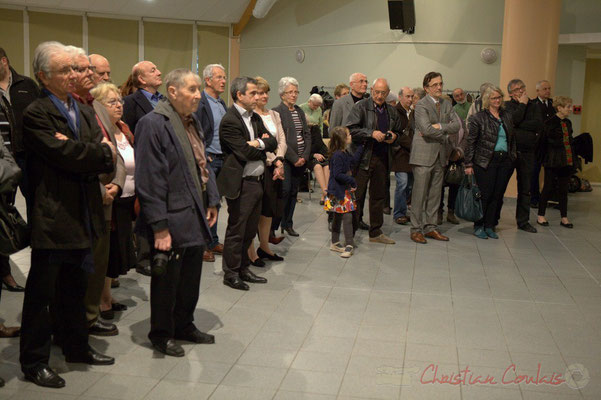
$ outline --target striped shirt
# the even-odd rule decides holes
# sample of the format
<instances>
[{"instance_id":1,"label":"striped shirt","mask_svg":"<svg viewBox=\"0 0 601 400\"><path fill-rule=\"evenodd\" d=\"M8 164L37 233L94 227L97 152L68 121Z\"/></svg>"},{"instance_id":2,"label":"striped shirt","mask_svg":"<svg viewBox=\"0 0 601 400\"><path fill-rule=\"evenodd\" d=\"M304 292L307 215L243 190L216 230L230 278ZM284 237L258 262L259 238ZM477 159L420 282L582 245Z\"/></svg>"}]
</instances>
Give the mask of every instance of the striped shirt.
<instances>
[{"instance_id":1,"label":"striped shirt","mask_svg":"<svg viewBox=\"0 0 601 400\"><path fill-rule=\"evenodd\" d=\"M10 151L12 151L11 142L11 128L10 119L9 113L13 113L10 108L10 104L4 95L0 95L0 132L1 138L6 147Z\"/></svg>"},{"instance_id":2,"label":"striped shirt","mask_svg":"<svg viewBox=\"0 0 601 400\"><path fill-rule=\"evenodd\" d=\"M291 110L291 114L295 129L296 133L297 143L297 153L301 158L303 154L305 149L305 143L303 135L303 125L297 110L296 109L292 111Z\"/></svg>"}]
</instances>

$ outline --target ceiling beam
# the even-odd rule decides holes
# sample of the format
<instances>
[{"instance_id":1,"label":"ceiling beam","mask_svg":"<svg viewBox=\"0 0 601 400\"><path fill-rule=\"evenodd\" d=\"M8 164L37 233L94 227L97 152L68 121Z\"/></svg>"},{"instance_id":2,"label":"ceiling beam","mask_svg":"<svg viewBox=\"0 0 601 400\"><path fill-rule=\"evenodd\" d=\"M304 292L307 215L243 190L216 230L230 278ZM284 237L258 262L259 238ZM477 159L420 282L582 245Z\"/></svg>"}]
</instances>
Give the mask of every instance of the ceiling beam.
<instances>
[{"instance_id":1,"label":"ceiling beam","mask_svg":"<svg viewBox=\"0 0 601 400\"><path fill-rule=\"evenodd\" d=\"M239 22L233 26L233 36L240 36L240 35L245 27L249 21L251 16L257 0L250 0L249 4L248 5Z\"/></svg>"}]
</instances>

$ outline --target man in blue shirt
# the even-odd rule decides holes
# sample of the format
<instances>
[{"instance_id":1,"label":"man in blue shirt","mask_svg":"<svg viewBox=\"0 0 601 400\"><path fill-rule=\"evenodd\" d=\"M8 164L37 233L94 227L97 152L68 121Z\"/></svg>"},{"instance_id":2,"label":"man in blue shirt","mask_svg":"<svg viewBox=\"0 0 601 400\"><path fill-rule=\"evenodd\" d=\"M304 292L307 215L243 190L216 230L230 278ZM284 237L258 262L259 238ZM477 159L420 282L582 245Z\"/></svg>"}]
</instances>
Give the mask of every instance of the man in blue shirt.
<instances>
[{"instance_id":1,"label":"man in blue shirt","mask_svg":"<svg viewBox=\"0 0 601 400\"><path fill-rule=\"evenodd\" d=\"M225 91L226 81L227 81L224 67L219 64L208 64L203 71L203 77L205 86L196 114L201 124L207 144L206 148L207 158L210 167L217 178L223 165L223 155L220 142L219 127L222 118L226 112L226 104L219 96ZM223 244L219 243L219 239L217 233L217 223L211 227L212 240L204 254L203 259L206 262L214 262L215 258L214 253L223 254Z\"/></svg>"}]
</instances>

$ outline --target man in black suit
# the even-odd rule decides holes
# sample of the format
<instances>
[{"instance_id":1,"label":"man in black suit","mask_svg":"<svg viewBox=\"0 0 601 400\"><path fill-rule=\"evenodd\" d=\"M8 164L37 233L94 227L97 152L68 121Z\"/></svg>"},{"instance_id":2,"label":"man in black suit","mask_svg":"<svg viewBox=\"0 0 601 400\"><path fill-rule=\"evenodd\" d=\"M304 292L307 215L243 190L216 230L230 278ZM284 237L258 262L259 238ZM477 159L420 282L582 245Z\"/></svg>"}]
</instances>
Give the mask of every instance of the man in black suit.
<instances>
[{"instance_id":1,"label":"man in black suit","mask_svg":"<svg viewBox=\"0 0 601 400\"><path fill-rule=\"evenodd\" d=\"M539 109L543 119L543 123L550 118L555 115L556 112L551 97L551 88L550 83L546 80L540 80L536 85L537 98L534 100ZM538 208L538 205L540 197L540 187L539 182L541 166L542 166L540 159L537 156L535 159L531 181L531 198L530 200L532 208Z\"/></svg>"},{"instance_id":2,"label":"man in black suit","mask_svg":"<svg viewBox=\"0 0 601 400\"><path fill-rule=\"evenodd\" d=\"M157 91L162 83L161 72L154 63L147 61L141 61L133 66L132 71L133 84L138 90L134 93L124 98L123 113L123 119L135 136L135 129L139 120L154 109L163 96ZM150 276L151 274L149 257L150 253L149 245L144 237L136 235L136 242L138 247L136 271L143 275Z\"/></svg>"},{"instance_id":3,"label":"man in black suit","mask_svg":"<svg viewBox=\"0 0 601 400\"><path fill-rule=\"evenodd\" d=\"M20 349L20 362L25 378L40 386L63 387L66 382L49 367L51 340L51 328L48 307L52 300L61 319L59 330L54 332L56 339L60 340L66 361L100 365L114 364L114 359L98 353L89 346L84 301L87 283L87 274L94 270L92 251L93 242L106 230L98 174L113 172L116 156L115 148L102 134L91 109L79 106L70 94L74 87L75 77L72 57L64 45L57 42L44 42L36 48L33 61L34 73L43 88L41 97L28 106L24 113L23 143L30 156L28 160L28 172L31 184L29 220L31 227L31 262L23 304ZM110 174L102 184L109 183Z\"/></svg>"},{"instance_id":4,"label":"man in black suit","mask_svg":"<svg viewBox=\"0 0 601 400\"><path fill-rule=\"evenodd\" d=\"M206 150L209 166L213 171L217 178L223 165L223 154L220 143L219 128L220 123L227 110L227 106L220 96L225 91L226 79L226 75L224 67L219 64L209 64L203 70L203 77L205 88L202 92L197 111L195 113L201 124L207 145ZM219 243L219 238L217 232L217 223L211 227L211 232L212 238L205 251L203 257L203 261L208 262L215 262L215 254L223 254L223 244Z\"/></svg>"},{"instance_id":5,"label":"man in black suit","mask_svg":"<svg viewBox=\"0 0 601 400\"><path fill-rule=\"evenodd\" d=\"M277 140L269 134L259 115L253 112L258 96L256 79L246 77L237 77L231 84L230 92L234 103L223 117L219 128L221 148L225 156L222 171L217 180L220 195L226 197L228 208L228 218L222 262L224 274L224 284L238 290L248 290L249 286L244 282L257 283L266 283L267 279L257 276L249 270L250 262L247 251L249 246L257 231L263 194L263 182L266 154L275 150L277 146Z\"/></svg>"}]
</instances>

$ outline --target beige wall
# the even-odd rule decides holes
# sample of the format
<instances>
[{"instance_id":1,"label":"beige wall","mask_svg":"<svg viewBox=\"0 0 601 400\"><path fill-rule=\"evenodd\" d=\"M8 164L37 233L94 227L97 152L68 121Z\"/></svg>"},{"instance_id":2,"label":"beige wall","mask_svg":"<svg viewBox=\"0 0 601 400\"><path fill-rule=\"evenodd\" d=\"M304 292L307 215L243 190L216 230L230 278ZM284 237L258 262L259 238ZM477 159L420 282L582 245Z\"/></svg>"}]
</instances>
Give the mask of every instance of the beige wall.
<instances>
[{"instance_id":1,"label":"beige wall","mask_svg":"<svg viewBox=\"0 0 601 400\"><path fill-rule=\"evenodd\" d=\"M347 81L350 74L357 71L365 72L370 80L383 76L388 78L394 91L405 85L420 86L425 73L432 70L440 71L444 77L446 89L461 86L469 90L477 89L483 81L499 82L500 60L491 65L481 63L479 54L484 47L496 48L500 58L503 15L503 2L495 0L421 0L415 2L417 25L415 35L407 35L389 28L387 1L339 0L289 0L277 2L265 19L252 19L241 35L241 74L253 76L259 74L267 79L274 88L282 76L291 75L299 80L301 87L300 103L305 101L312 86L317 85L333 86ZM305 63L296 63L294 56L297 48L305 49ZM278 102L277 95L272 95L271 106Z\"/></svg>"},{"instance_id":2,"label":"beige wall","mask_svg":"<svg viewBox=\"0 0 601 400\"><path fill-rule=\"evenodd\" d=\"M8 56L11 65L18 73L22 74L24 70L23 23L23 12L20 10L14 10L0 9L0 45L5 51Z\"/></svg>"},{"instance_id":3,"label":"beige wall","mask_svg":"<svg viewBox=\"0 0 601 400\"><path fill-rule=\"evenodd\" d=\"M33 61L33 55L36 48L40 43L51 40L58 41L62 43L81 47L83 40L82 26L83 26L82 16L63 14L56 14L41 12L29 12L29 30L30 60Z\"/></svg>"},{"instance_id":4,"label":"beige wall","mask_svg":"<svg viewBox=\"0 0 601 400\"><path fill-rule=\"evenodd\" d=\"M584 176L592 182L601 182L601 117L601 96L599 95L601 92L601 59L586 59L586 66L585 83L583 101L582 132L589 132L593 138L594 156L594 163L585 165L583 169Z\"/></svg>"}]
</instances>

